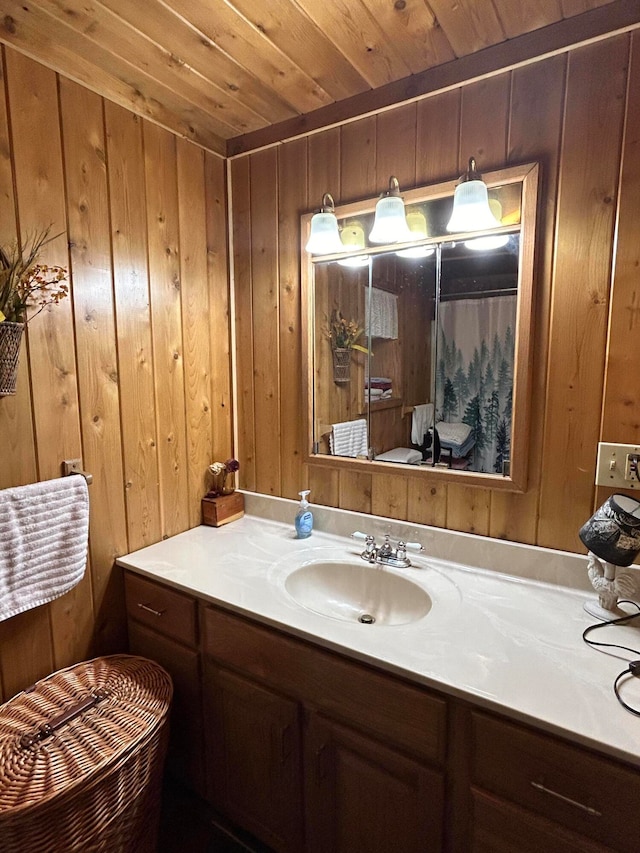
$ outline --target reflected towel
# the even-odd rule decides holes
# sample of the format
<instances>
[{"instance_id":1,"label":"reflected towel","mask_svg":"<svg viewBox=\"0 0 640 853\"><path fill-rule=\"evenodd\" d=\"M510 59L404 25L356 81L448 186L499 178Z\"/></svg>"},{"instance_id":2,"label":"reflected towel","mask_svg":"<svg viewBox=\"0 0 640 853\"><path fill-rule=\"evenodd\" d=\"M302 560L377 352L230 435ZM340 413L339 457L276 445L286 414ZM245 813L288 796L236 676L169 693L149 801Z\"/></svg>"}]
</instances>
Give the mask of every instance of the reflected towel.
<instances>
[{"instance_id":1,"label":"reflected towel","mask_svg":"<svg viewBox=\"0 0 640 853\"><path fill-rule=\"evenodd\" d=\"M395 294L376 288L371 288L370 297L370 310L368 301L365 314L365 333L370 337L389 339L398 339L398 321L397 298Z\"/></svg>"},{"instance_id":2,"label":"reflected towel","mask_svg":"<svg viewBox=\"0 0 640 853\"><path fill-rule=\"evenodd\" d=\"M424 437L428 429L432 426L433 422L434 408L433 404L429 403L415 406L412 417L412 421L411 442L416 445L420 445L424 442Z\"/></svg>"},{"instance_id":3,"label":"reflected towel","mask_svg":"<svg viewBox=\"0 0 640 853\"><path fill-rule=\"evenodd\" d=\"M332 432L330 436L330 449L332 455L353 457L362 456L367 456L368 451L367 432L367 421L364 419L357 419L357 420L333 424Z\"/></svg>"},{"instance_id":4,"label":"reflected towel","mask_svg":"<svg viewBox=\"0 0 640 853\"><path fill-rule=\"evenodd\" d=\"M0 621L55 599L67 592L81 580L85 572L87 556L89 513L89 502L87 484L83 476L76 475L0 491Z\"/></svg>"}]
</instances>

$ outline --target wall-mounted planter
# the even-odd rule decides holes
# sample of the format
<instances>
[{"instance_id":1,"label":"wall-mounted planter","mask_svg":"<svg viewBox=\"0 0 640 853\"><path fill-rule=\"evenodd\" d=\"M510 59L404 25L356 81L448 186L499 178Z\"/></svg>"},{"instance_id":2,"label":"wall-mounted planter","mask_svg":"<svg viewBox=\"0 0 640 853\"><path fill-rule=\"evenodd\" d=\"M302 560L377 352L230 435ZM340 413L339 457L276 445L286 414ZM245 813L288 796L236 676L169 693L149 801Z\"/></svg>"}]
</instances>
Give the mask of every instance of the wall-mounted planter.
<instances>
[{"instance_id":1,"label":"wall-mounted planter","mask_svg":"<svg viewBox=\"0 0 640 853\"><path fill-rule=\"evenodd\" d=\"M21 342L25 324L5 321L0 323L0 396L12 395L16 393L16 381Z\"/></svg>"},{"instance_id":2,"label":"wall-mounted planter","mask_svg":"<svg viewBox=\"0 0 640 853\"><path fill-rule=\"evenodd\" d=\"M334 382L337 384L350 383L351 348L333 348Z\"/></svg>"}]
</instances>

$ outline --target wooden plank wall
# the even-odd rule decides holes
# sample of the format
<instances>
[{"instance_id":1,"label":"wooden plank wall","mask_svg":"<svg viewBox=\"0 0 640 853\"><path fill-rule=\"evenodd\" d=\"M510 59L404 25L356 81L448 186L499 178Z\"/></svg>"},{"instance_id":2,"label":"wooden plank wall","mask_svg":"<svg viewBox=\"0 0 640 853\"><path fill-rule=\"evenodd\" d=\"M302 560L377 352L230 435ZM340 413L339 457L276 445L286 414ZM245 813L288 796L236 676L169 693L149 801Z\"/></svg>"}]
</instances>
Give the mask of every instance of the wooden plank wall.
<instances>
[{"instance_id":1,"label":"wooden plank wall","mask_svg":"<svg viewBox=\"0 0 640 853\"><path fill-rule=\"evenodd\" d=\"M0 239L3 243L52 223L54 233L67 231L47 249L46 260L72 269L72 297L31 322L21 357L17 396L0 398L0 489L61 476L61 460L81 456L85 470L92 473L89 568L82 583L59 600L0 623L0 695L4 699L53 670L97 654L126 649L123 599L114 558L199 524L207 467L215 458L226 459L232 452L225 162L6 48L1 54L0 123Z\"/></svg>"},{"instance_id":2,"label":"wooden plank wall","mask_svg":"<svg viewBox=\"0 0 640 853\"><path fill-rule=\"evenodd\" d=\"M593 486L597 441L640 442L640 401L631 380L640 359L639 239L640 153L640 34L614 37L422 100L234 159L231 172L237 320L238 422L243 486L260 492L292 498L307 483L314 502L522 542L579 551L578 530L600 497ZM529 486L526 494L514 495L395 474L372 475L303 464L300 341L299 260L293 235L297 216L319 205L324 192L331 192L339 204L378 195L395 173L402 189L452 178L462 172L471 154L485 171L536 160L543 166L537 251L532 420L529 455Z\"/></svg>"}]
</instances>

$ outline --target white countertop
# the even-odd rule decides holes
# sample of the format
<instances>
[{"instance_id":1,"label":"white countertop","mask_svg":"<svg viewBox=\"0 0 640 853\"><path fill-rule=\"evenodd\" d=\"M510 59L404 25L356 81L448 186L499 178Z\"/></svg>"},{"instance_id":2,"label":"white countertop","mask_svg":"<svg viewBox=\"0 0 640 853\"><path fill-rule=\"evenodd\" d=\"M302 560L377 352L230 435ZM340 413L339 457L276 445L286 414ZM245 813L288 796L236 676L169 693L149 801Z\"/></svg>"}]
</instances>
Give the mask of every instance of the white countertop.
<instances>
[{"instance_id":1,"label":"white countertop","mask_svg":"<svg viewBox=\"0 0 640 853\"><path fill-rule=\"evenodd\" d=\"M613 680L631 659L640 658L640 626L613 626L595 633L592 639L620 643L639 651L638 656L619 651L608 655L585 646L581 632L595 621L582 609L585 599L596 595L588 591L585 557L323 508L314 508L316 527L310 539L296 540L293 525L296 502L246 494L248 515L221 528L199 527L118 559L119 565L209 601L448 694L565 737L640 766L640 719L624 709L613 696ZM426 549L424 555L410 555L414 567L390 570L423 586L434 601L431 611L419 621L401 625L363 625L322 616L298 605L287 593L283 583L290 572L307 561L321 559L357 561L362 545L343 535L354 528L378 534L380 530L422 542ZM628 704L640 709L640 679L629 677L621 688Z\"/></svg>"}]
</instances>

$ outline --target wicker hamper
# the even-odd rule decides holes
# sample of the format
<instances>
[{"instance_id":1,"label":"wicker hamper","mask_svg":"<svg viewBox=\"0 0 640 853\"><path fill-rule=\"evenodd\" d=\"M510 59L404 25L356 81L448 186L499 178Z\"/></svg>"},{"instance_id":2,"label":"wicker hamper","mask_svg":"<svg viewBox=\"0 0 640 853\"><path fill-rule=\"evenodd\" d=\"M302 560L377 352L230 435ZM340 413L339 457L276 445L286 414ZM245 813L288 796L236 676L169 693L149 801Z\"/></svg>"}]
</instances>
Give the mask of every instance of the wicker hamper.
<instances>
[{"instance_id":1,"label":"wicker hamper","mask_svg":"<svg viewBox=\"0 0 640 853\"><path fill-rule=\"evenodd\" d=\"M161 793L162 771L168 736L168 713L173 689L170 677L159 665L140 657L119 655L98 658L55 672L0 706L0 852L5 853L86 853L90 851L150 853L156 848Z\"/></svg>"}]
</instances>

